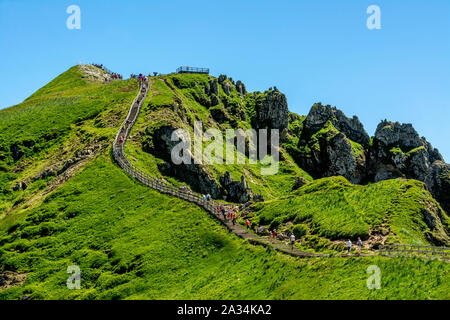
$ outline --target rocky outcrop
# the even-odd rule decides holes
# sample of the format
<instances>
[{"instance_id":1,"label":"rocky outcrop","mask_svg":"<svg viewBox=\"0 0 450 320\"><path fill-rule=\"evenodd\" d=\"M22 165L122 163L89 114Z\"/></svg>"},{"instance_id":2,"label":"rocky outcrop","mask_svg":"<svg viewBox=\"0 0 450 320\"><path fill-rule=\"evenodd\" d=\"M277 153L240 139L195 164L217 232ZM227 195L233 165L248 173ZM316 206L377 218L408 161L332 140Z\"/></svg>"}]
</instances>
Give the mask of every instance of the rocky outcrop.
<instances>
[{"instance_id":1,"label":"rocky outcrop","mask_svg":"<svg viewBox=\"0 0 450 320\"><path fill-rule=\"evenodd\" d=\"M299 176L295 178L297 179L296 180L292 188L292 191L296 190L300 188L309 182L304 178L300 176Z\"/></svg>"},{"instance_id":2,"label":"rocky outcrop","mask_svg":"<svg viewBox=\"0 0 450 320\"><path fill-rule=\"evenodd\" d=\"M242 95L248 94L247 93L247 91L245 86L243 82L239 80L236 83L236 88L238 92Z\"/></svg>"},{"instance_id":3,"label":"rocky outcrop","mask_svg":"<svg viewBox=\"0 0 450 320\"><path fill-rule=\"evenodd\" d=\"M288 121L289 113L287 101L286 96L278 90L271 90L267 92L264 98L256 101L256 117L254 123L254 127L258 129L262 128L273 129L280 129L280 131L287 129L288 125Z\"/></svg>"},{"instance_id":4,"label":"rocky outcrop","mask_svg":"<svg viewBox=\"0 0 450 320\"><path fill-rule=\"evenodd\" d=\"M154 150L150 150L157 156L165 160L165 162L159 165L158 168L163 174L175 177L186 183L195 191L205 194L209 194L214 198L219 198L219 187L215 180L207 173L206 168L199 164L195 164L192 154L190 156L191 164L186 164L182 163L178 165L173 164L171 157L172 148L180 142L178 141L171 141L172 133L178 129L171 126L163 126L156 130L153 135L153 145Z\"/></svg>"},{"instance_id":5,"label":"rocky outcrop","mask_svg":"<svg viewBox=\"0 0 450 320\"><path fill-rule=\"evenodd\" d=\"M53 168L46 168L38 173L38 174L31 179L34 181L38 181L36 180L44 179L50 176L56 176L58 171Z\"/></svg>"},{"instance_id":6,"label":"rocky outcrop","mask_svg":"<svg viewBox=\"0 0 450 320\"><path fill-rule=\"evenodd\" d=\"M319 102L313 106L303 123L303 129L300 136L298 147L301 153L297 156L297 160L303 168L309 172L313 177L318 178L342 175L352 183L356 184L364 182L366 178L366 154L364 146L370 144L370 139L357 117L351 119L347 118L343 112L328 105L323 107Z\"/></svg>"},{"instance_id":7,"label":"rocky outcrop","mask_svg":"<svg viewBox=\"0 0 450 320\"><path fill-rule=\"evenodd\" d=\"M224 191L227 201L231 202L240 203L245 203L252 199L252 192L247 183L243 175L240 181L233 181L229 172L227 171L220 179L220 183Z\"/></svg>"},{"instance_id":8,"label":"rocky outcrop","mask_svg":"<svg viewBox=\"0 0 450 320\"><path fill-rule=\"evenodd\" d=\"M19 181L21 182L16 183L12 189L14 190L12 191L26 190L28 188L28 184L24 181Z\"/></svg>"},{"instance_id":9,"label":"rocky outcrop","mask_svg":"<svg viewBox=\"0 0 450 320\"><path fill-rule=\"evenodd\" d=\"M209 90L210 94L218 95L219 94L218 85L218 79L212 79L211 81L210 79L209 86Z\"/></svg>"},{"instance_id":10,"label":"rocky outcrop","mask_svg":"<svg viewBox=\"0 0 450 320\"><path fill-rule=\"evenodd\" d=\"M216 108L211 108L210 111L212 117L216 122L221 123L229 121L231 121L231 117L223 107L214 107Z\"/></svg>"},{"instance_id":11,"label":"rocky outcrop","mask_svg":"<svg viewBox=\"0 0 450 320\"><path fill-rule=\"evenodd\" d=\"M330 121L335 128L345 134L346 137L362 145L363 147L368 148L370 143L370 138L357 116L353 116L353 118L347 118L342 111L328 105L323 105L320 103L316 103L311 109L303 124L304 128L302 134L301 139L306 140L319 130L329 121Z\"/></svg>"},{"instance_id":12,"label":"rocky outcrop","mask_svg":"<svg viewBox=\"0 0 450 320\"><path fill-rule=\"evenodd\" d=\"M438 160L433 163L430 168L427 176L425 182L429 190L435 198L441 205L446 212L450 214L450 165Z\"/></svg>"},{"instance_id":13,"label":"rocky outcrop","mask_svg":"<svg viewBox=\"0 0 450 320\"><path fill-rule=\"evenodd\" d=\"M230 83L226 82L227 83L223 84L223 89L226 95L229 96L231 92L232 88L232 85Z\"/></svg>"},{"instance_id":14,"label":"rocky outcrop","mask_svg":"<svg viewBox=\"0 0 450 320\"><path fill-rule=\"evenodd\" d=\"M426 183L427 187L432 194L441 204L444 209L449 213L450 205L448 182L450 180L446 174L449 170L449 165L444 163L442 155L423 137L420 137L411 124L402 124L398 122L392 122L384 120L377 127L373 141L373 145L370 149L370 162L368 167L369 175L373 176L373 181L380 181L401 176L407 178L415 179Z\"/></svg>"},{"instance_id":15,"label":"rocky outcrop","mask_svg":"<svg viewBox=\"0 0 450 320\"><path fill-rule=\"evenodd\" d=\"M227 78L227 76L223 74L221 74L220 76L219 74L218 80L219 84L223 84L224 82Z\"/></svg>"},{"instance_id":16,"label":"rocky outcrop","mask_svg":"<svg viewBox=\"0 0 450 320\"><path fill-rule=\"evenodd\" d=\"M340 132L335 132L328 135L321 135L317 136L318 141L316 146L312 146L310 155L304 158L303 167L307 169L313 176L317 178L335 176L343 176L352 183L355 184L361 183L365 177L365 159L364 155L356 155L352 148L352 144L344 134Z\"/></svg>"}]
</instances>

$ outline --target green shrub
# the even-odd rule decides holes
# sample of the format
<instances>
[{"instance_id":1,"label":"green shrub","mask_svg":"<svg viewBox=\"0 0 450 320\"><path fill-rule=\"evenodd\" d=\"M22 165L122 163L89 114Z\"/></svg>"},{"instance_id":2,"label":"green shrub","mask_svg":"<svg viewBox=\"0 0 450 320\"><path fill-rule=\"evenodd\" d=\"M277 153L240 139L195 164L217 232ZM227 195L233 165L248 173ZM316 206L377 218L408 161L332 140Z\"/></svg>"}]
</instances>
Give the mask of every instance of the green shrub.
<instances>
[{"instance_id":1,"label":"green shrub","mask_svg":"<svg viewBox=\"0 0 450 320\"><path fill-rule=\"evenodd\" d=\"M308 229L305 225L299 224L298 224L293 227L292 231L297 239L301 238L302 237L308 233Z\"/></svg>"}]
</instances>

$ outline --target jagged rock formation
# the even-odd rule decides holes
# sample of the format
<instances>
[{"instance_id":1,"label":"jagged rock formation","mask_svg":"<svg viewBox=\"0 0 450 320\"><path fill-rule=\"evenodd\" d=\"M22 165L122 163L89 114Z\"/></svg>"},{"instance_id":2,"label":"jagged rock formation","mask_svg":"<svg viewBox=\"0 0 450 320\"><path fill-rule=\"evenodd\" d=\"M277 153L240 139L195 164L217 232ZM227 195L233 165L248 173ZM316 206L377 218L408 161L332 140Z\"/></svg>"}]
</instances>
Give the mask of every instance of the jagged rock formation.
<instances>
[{"instance_id":1,"label":"jagged rock formation","mask_svg":"<svg viewBox=\"0 0 450 320\"><path fill-rule=\"evenodd\" d=\"M443 158L437 149L433 147L424 137L420 137L411 124L401 124L397 122L391 122L384 119L378 126L373 139L373 145L370 150L370 161L368 167L368 173L372 176L374 181L378 181L398 177L404 177L414 179L425 182L429 190L432 194L448 212L450 208L449 193L444 191L450 180L446 172L449 172L449 166L443 162Z\"/></svg>"},{"instance_id":2,"label":"jagged rock formation","mask_svg":"<svg viewBox=\"0 0 450 320\"><path fill-rule=\"evenodd\" d=\"M229 172L228 171L220 178L220 182L225 192L226 200L230 202L241 203L245 203L251 200L253 194L246 181L243 175L240 181L233 181Z\"/></svg>"},{"instance_id":3,"label":"jagged rock formation","mask_svg":"<svg viewBox=\"0 0 450 320\"><path fill-rule=\"evenodd\" d=\"M369 145L370 139L356 116L349 120L341 111L328 105L323 107L320 103L314 105L303 123L303 129L299 141L300 154L297 159L301 166L316 178L341 175L348 179L351 183L360 183L364 181L366 175L365 168L366 156L363 147L365 145Z\"/></svg>"},{"instance_id":4,"label":"jagged rock formation","mask_svg":"<svg viewBox=\"0 0 450 320\"><path fill-rule=\"evenodd\" d=\"M331 106L318 103L313 106L304 121L301 133L297 132L291 133L299 135L298 146L293 155L297 162L306 170L316 178L339 175L343 176L355 184L363 183L372 181L376 182L388 179L401 178L415 179L426 183L428 189L448 213L450 209L450 187L449 165L444 162L441 154L424 137L420 137L411 124L402 124L385 120L379 124L371 143L368 135L357 117L347 118L343 112ZM297 121L299 119L291 116L289 121Z\"/></svg>"},{"instance_id":5,"label":"jagged rock formation","mask_svg":"<svg viewBox=\"0 0 450 320\"><path fill-rule=\"evenodd\" d=\"M164 126L157 129L153 135L153 145L154 150L147 150L156 154L166 161L159 165L159 169L163 174L176 177L182 181L186 182L193 190L205 194L209 194L214 198L225 197L227 201L239 203L244 203L249 201L256 196L256 199L260 199L252 191L248 185L243 175L240 181L233 181L228 171L220 179L219 183L209 174L206 166L199 164L195 164L193 155L189 154L191 164L186 164L182 163L178 165L174 164L171 159L171 154L173 147L179 143L179 140L175 141L171 139L173 133L177 128L170 126ZM179 136L180 140L183 137Z\"/></svg>"},{"instance_id":6,"label":"jagged rock formation","mask_svg":"<svg viewBox=\"0 0 450 320\"><path fill-rule=\"evenodd\" d=\"M351 119L346 117L342 111L328 105L323 105L318 103L313 105L304 123L304 128L301 139L305 140L306 139L319 130L329 121L331 121L332 125L339 131L345 134L346 137L351 140L360 144L366 148L368 148L370 143L370 138L356 115Z\"/></svg>"},{"instance_id":7,"label":"jagged rock formation","mask_svg":"<svg viewBox=\"0 0 450 320\"><path fill-rule=\"evenodd\" d=\"M269 90L266 95L262 98L257 100L255 109L256 111L256 116L254 122L254 127L257 129L263 128L272 129L280 129L280 131L287 129L288 125L288 121L289 113L287 100L284 94L277 90Z\"/></svg>"},{"instance_id":8,"label":"jagged rock formation","mask_svg":"<svg viewBox=\"0 0 450 320\"><path fill-rule=\"evenodd\" d=\"M218 198L219 194L219 187L215 180L208 174L203 166L199 164L195 164L193 156L189 154L191 164L186 164L182 163L178 165L173 164L171 160L171 154L173 147L179 143L179 141L172 141L171 139L173 132L179 129L171 126L162 126L155 131L153 135L153 142L154 150L146 150L153 152L165 161L164 163L159 165L159 169L162 173L170 176L174 176L187 183L191 186L192 189L200 193L209 194L214 198Z\"/></svg>"},{"instance_id":9,"label":"jagged rock formation","mask_svg":"<svg viewBox=\"0 0 450 320\"><path fill-rule=\"evenodd\" d=\"M243 82L242 84L242 81L238 80L236 83L236 88L238 92L242 95L248 94L247 93L247 91L245 86Z\"/></svg>"},{"instance_id":10,"label":"jagged rock formation","mask_svg":"<svg viewBox=\"0 0 450 320\"><path fill-rule=\"evenodd\" d=\"M370 152L371 154L371 164L370 169L375 181L383 180L386 177L398 175L399 172L409 178L413 178L421 181L425 181L429 173L431 166L434 161L443 161L442 157L437 149L433 148L429 142L427 142L425 138L421 138L411 124L401 124L397 122L391 122L384 120L378 125Z\"/></svg>"},{"instance_id":11,"label":"jagged rock formation","mask_svg":"<svg viewBox=\"0 0 450 320\"><path fill-rule=\"evenodd\" d=\"M450 165L438 160L433 163L425 180L427 186L431 193L441 205L446 212L450 212Z\"/></svg>"}]
</instances>

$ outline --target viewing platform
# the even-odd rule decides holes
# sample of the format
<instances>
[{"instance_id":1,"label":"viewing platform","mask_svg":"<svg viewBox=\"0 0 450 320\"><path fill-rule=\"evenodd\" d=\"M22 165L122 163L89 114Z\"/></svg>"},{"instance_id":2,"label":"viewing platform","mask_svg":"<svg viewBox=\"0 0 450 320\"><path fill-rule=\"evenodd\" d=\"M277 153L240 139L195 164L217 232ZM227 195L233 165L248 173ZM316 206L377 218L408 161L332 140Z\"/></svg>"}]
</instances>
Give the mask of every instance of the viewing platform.
<instances>
[{"instance_id":1,"label":"viewing platform","mask_svg":"<svg viewBox=\"0 0 450 320\"><path fill-rule=\"evenodd\" d=\"M177 68L176 72L179 73L194 73L205 74L209 74L209 68L201 68L185 66L180 66L182 67Z\"/></svg>"}]
</instances>

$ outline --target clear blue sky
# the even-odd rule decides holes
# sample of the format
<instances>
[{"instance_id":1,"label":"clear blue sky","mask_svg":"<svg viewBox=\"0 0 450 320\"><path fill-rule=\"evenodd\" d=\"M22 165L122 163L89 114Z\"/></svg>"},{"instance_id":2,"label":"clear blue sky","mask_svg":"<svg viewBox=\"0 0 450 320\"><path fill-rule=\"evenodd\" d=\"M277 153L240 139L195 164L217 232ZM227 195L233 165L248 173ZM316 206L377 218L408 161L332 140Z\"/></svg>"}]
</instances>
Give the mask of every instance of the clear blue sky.
<instances>
[{"instance_id":1,"label":"clear blue sky","mask_svg":"<svg viewBox=\"0 0 450 320\"><path fill-rule=\"evenodd\" d=\"M64 1L60 0L0 0L0 108L4 108L18 103L59 74L79 62L100 62L114 71L124 74L155 71L169 73L181 65L209 67L213 75L224 73L236 80L243 80L249 90L263 90L275 85L287 95L290 110L302 114L307 114L312 104L319 101L336 106L350 116L357 114L369 134L373 135L378 122L383 119L412 123L417 131L437 147L449 162L450 155L450 0L411 0L299 1L231 0L225 1L147 0L143 1L83 0ZM81 8L81 30L67 30L66 25L66 8L74 3ZM366 26L366 9L373 3L381 8L381 30L368 30Z\"/></svg>"}]
</instances>

